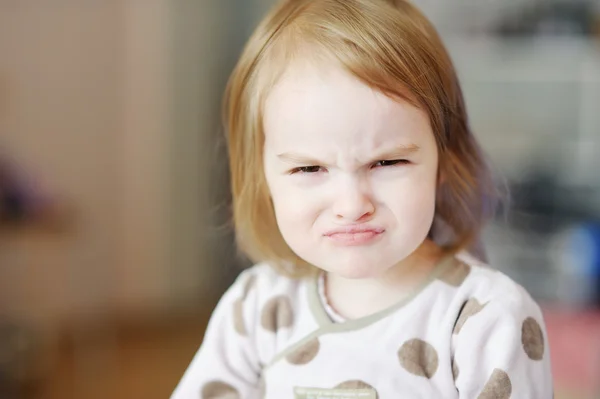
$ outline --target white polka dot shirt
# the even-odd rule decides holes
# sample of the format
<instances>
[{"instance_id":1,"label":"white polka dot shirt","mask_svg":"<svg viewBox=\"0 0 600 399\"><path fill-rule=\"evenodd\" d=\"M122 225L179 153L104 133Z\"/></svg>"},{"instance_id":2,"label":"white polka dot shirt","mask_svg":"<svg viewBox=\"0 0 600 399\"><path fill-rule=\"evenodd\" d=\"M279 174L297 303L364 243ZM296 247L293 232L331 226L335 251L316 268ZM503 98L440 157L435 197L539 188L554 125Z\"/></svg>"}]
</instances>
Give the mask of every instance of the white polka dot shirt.
<instances>
[{"instance_id":1,"label":"white polka dot shirt","mask_svg":"<svg viewBox=\"0 0 600 399\"><path fill-rule=\"evenodd\" d=\"M415 399L446 398L451 399L551 399L553 394L548 343L542 315L538 306L523 288L501 273L479 264L466 255L441 262L428 281L412 296L390 308L366 317L350 320L333 317L324 302L317 277L297 280L281 276L267 265L258 265L243 272L222 298L212 316L203 343L170 399L315 399L338 398L390 399L394 398Z\"/></svg>"}]
</instances>

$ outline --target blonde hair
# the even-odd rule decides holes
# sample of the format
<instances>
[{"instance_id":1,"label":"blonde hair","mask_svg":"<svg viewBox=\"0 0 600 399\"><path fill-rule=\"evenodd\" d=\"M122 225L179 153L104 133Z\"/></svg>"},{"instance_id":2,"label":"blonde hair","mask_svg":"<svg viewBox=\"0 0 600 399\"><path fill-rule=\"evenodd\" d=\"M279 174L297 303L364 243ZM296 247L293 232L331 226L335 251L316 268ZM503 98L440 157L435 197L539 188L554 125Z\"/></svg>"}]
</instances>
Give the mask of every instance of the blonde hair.
<instances>
[{"instance_id":1,"label":"blonde hair","mask_svg":"<svg viewBox=\"0 0 600 399\"><path fill-rule=\"evenodd\" d=\"M438 147L440 183L437 194L435 215L452 232L441 246L450 253L457 252L476 241L485 222L492 214L496 193L489 169L469 126L462 92L451 60L435 29L421 12L406 0L286 0L275 6L251 36L229 81L225 97L224 110L229 152L233 201L233 216L238 246L253 262L268 261L282 273L298 276L314 269L295 254L286 243L278 229L263 170L263 154L264 136L262 120L265 99L292 60L317 56L334 61L365 84L394 98L402 99L420 107L428 114ZM437 242L436 232L433 228L429 237Z\"/></svg>"}]
</instances>

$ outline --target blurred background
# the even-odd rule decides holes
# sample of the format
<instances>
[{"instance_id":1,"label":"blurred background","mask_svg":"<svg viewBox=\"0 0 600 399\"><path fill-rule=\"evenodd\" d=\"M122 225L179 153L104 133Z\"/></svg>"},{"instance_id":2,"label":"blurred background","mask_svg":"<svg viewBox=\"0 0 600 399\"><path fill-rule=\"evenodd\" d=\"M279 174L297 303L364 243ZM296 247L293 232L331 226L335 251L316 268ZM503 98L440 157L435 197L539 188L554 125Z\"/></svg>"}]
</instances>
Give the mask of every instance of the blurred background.
<instances>
[{"instance_id":1,"label":"blurred background","mask_svg":"<svg viewBox=\"0 0 600 399\"><path fill-rule=\"evenodd\" d=\"M236 255L229 220L228 172L219 109L224 85L247 37L273 0L52 0L0 0L0 399L167 398L200 344L207 319L218 298L246 264ZM439 28L459 70L474 129L511 194L511 204L484 233L491 262L526 287L544 308L550 342L557 399L600 399L600 131L600 0L414 0Z\"/></svg>"}]
</instances>

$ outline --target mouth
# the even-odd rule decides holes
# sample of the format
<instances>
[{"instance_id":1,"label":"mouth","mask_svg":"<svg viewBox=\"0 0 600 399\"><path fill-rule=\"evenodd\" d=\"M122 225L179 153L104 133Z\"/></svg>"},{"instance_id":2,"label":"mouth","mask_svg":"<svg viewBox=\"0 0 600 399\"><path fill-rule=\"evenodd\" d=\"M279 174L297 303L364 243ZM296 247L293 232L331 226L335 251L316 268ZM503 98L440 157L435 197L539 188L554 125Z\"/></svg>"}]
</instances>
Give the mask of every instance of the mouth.
<instances>
[{"instance_id":1,"label":"mouth","mask_svg":"<svg viewBox=\"0 0 600 399\"><path fill-rule=\"evenodd\" d=\"M369 244L382 235L386 231L383 228L363 226L348 226L329 231L323 235L336 244L344 246L355 246Z\"/></svg>"}]
</instances>

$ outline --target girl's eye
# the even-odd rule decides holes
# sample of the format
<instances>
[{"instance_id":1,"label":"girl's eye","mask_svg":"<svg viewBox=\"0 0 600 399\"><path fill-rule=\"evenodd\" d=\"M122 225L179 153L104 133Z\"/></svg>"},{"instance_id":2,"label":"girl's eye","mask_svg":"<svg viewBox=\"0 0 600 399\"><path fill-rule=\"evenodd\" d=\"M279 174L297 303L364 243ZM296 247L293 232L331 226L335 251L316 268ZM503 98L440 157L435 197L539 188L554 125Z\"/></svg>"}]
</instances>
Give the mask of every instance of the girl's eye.
<instances>
[{"instance_id":1,"label":"girl's eye","mask_svg":"<svg viewBox=\"0 0 600 399\"><path fill-rule=\"evenodd\" d=\"M315 173L320 172L322 168L319 166L302 166L304 167L299 167L292 170L291 172L292 174L297 173Z\"/></svg>"},{"instance_id":2,"label":"girl's eye","mask_svg":"<svg viewBox=\"0 0 600 399\"><path fill-rule=\"evenodd\" d=\"M373 166L374 167L386 167L400 165L407 164L410 162L407 160L400 159L398 160L384 160L376 162Z\"/></svg>"}]
</instances>

